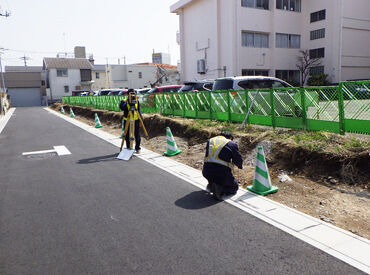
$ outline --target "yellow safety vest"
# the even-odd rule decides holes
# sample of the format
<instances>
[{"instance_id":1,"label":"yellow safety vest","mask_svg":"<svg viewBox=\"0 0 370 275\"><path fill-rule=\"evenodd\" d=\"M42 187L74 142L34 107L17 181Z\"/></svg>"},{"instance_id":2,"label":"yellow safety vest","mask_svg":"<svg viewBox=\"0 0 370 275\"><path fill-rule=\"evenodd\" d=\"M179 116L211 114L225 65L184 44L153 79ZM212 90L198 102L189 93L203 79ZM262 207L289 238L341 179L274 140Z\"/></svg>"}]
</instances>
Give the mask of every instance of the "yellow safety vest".
<instances>
[{"instance_id":1,"label":"yellow safety vest","mask_svg":"<svg viewBox=\"0 0 370 275\"><path fill-rule=\"evenodd\" d=\"M136 102L135 107L134 116L134 120L138 120L139 118L138 109L138 105ZM130 110L130 106L128 102L127 102L126 106L128 109L129 110ZM129 118L130 113L129 111L127 119L125 116L124 119L125 120L127 120L128 116Z\"/></svg>"},{"instance_id":2,"label":"yellow safety vest","mask_svg":"<svg viewBox=\"0 0 370 275\"><path fill-rule=\"evenodd\" d=\"M209 143L208 156L205 157L204 162L207 162L220 164L228 167L231 169L233 168L232 163L224 161L219 158L219 154L224 146L231 140L229 140L222 136L219 136L209 139Z\"/></svg>"}]
</instances>

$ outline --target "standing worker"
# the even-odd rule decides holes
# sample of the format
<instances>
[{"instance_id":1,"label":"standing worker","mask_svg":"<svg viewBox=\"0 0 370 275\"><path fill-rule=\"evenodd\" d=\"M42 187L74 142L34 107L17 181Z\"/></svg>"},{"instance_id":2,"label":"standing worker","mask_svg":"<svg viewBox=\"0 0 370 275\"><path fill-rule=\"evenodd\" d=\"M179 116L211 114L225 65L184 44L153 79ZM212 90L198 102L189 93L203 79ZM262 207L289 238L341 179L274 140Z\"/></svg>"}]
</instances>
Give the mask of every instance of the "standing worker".
<instances>
[{"instance_id":1,"label":"standing worker","mask_svg":"<svg viewBox=\"0 0 370 275\"><path fill-rule=\"evenodd\" d=\"M234 195L238 189L238 182L234 177L232 172L233 164L242 169L243 160L238 148L238 146L233 140L233 136L231 132L225 131L218 136L211 138L207 143L202 175L208 180L207 190L212 193L215 199L222 200L222 195Z\"/></svg>"},{"instance_id":2,"label":"standing worker","mask_svg":"<svg viewBox=\"0 0 370 275\"><path fill-rule=\"evenodd\" d=\"M140 104L138 100L137 101L136 91L133 89L129 89L128 92L128 96L126 100L121 100L120 105L120 109L124 112L123 116L124 122L124 128L126 128L126 123L130 123L128 119L129 111L133 111L134 113L134 121L135 119L134 125L135 145L135 149L137 153L140 153L141 148L140 145L141 141L140 130L140 123L139 116L141 116ZM129 128L129 124L128 126L125 138L126 143L126 147L131 149L130 146L130 141Z\"/></svg>"}]
</instances>

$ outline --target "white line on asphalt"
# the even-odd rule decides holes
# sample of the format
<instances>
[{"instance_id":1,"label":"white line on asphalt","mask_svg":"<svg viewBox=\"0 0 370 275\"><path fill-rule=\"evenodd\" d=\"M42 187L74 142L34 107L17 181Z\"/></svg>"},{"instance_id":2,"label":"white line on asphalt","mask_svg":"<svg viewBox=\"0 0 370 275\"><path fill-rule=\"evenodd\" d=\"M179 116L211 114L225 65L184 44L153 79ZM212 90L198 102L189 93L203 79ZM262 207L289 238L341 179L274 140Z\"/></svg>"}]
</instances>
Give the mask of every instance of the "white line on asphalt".
<instances>
[{"instance_id":1,"label":"white line on asphalt","mask_svg":"<svg viewBox=\"0 0 370 275\"><path fill-rule=\"evenodd\" d=\"M56 150L55 150L51 149L53 150L45 150L39 151L25 152L21 154L25 156L26 155L44 154L56 152Z\"/></svg>"},{"instance_id":2,"label":"white line on asphalt","mask_svg":"<svg viewBox=\"0 0 370 275\"><path fill-rule=\"evenodd\" d=\"M1 133L5 127L8 122L10 118L13 114L15 110L15 108L11 108L1 119L0 117L0 135Z\"/></svg>"},{"instance_id":3,"label":"white line on asphalt","mask_svg":"<svg viewBox=\"0 0 370 275\"><path fill-rule=\"evenodd\" d=\"M29 152L25 152L21 154L23 155L27 155L44 154L56 152L59 156L67 155L69 155L72 153L64 146L54 146L53 145L54 149L48 150L35 151Z\"/></svg>"},{"instance_id":4,"label":"white line on asphalt","mask_svg":"<svg viewBox=\"0 0 370 275\"><path fill-rule=\"evenodd\" d=\"M54 148L56 152L59 156L68 155L72 154L71 153L65 146L54 146Z\"/></svg>"},{"instance_id":5,"label":"white line on asphalt","mask_svg":"<svg viewBox=\"0 0 370 275\"><path fill-rule=\"evenodd\" d=\"M354 234L288 207L286 206L242 189L239 189L237 194L224 201L262 220L323 251L369 274L370 274L370 263L367 255L370 255L370 241ZM207 182L202 176L201 172L193 168L143 148L142 153L136 156L165 171L182 179L203 190L206 188ZM48 108L44 108L49 112L110 143L117 147L120 147L120 140L110 134L74 119L58 113ZM186 170L186 174L181 172Z\"/></svg>"}]
</instances>

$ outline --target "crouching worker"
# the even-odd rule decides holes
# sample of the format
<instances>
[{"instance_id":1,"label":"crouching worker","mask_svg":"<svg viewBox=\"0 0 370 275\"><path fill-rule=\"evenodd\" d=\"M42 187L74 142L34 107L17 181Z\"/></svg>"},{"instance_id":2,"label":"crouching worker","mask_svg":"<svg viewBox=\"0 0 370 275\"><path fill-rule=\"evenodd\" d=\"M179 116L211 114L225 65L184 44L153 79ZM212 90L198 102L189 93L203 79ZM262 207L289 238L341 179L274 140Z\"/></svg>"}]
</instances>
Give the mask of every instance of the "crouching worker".
<instances>
[{"instance_id":1,"label":"crouching worker","mask_svg":"<svg viewBox=\"0 0 370 275\"><path fill-rule=\"evenodd\" d=\"M232 133L228 132L223 132L218 136L211 138L207 143L202 175L208 180L207 190L212 193L214 198L218 200L222 200L222 196L227 195L232 195L236 193L238 189L238 182L234 177L232 172L233 164L242 169L243 160L238 148L238 145L234 142Z\"/></svg>"},{"instance_id":2,"label":"crouching worker","mask_svg":"<svg viewBox=\"0 0 370 275\"><path fill-rule=\"evenodd\" d=\"M140 130L140 123L139 116L141 116L140 104L138 100L136 95L136 91L133 89L129 89L128 92L128 96L126 100L121 100L120 105L120 109L124 112L123 116L124 122L124 129L126 129L126 123L128 123L128 126L126 134L124 138L125 138L126 144L126 148L130 148L130 122L129 113L132 113L134 117L134 127L135 145L135 149L137 153L140 153L141 148L140 145L141 141Z\"/></svg>"}]
</instances>

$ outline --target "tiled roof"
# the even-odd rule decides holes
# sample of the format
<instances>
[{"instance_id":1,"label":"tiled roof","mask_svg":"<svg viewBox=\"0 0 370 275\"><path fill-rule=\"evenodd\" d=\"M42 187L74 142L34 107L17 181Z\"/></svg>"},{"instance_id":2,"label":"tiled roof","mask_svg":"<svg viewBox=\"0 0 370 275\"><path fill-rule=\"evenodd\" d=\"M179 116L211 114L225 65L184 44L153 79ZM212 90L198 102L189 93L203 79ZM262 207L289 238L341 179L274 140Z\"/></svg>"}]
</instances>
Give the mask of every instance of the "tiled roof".
<instances>
[{"instance_id":1,"label":"tiled roof","mask_svg":"<svg viewBox=\"0 0 370 275\"><path fill-rule=\"evenodd\" d=\"M177 66L168 64L151 63L150 63L138 63L133 65L148 65L157 66L157 67L159 66L166 69L177 69Z\"/></svg>"},{"instance_id":2,"label":"tiled roof","mask_svg":"<svg viewBox=\"0 0 370 275\"><path fill-rule=\"evenodd\" d=\"M44 58L44 63L46 68L53 68L64 69L62 68L69 69L92 69L93 65L90 63L88 59L82 58Z\"/></svg>"}]
</instances>

